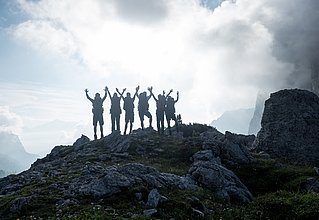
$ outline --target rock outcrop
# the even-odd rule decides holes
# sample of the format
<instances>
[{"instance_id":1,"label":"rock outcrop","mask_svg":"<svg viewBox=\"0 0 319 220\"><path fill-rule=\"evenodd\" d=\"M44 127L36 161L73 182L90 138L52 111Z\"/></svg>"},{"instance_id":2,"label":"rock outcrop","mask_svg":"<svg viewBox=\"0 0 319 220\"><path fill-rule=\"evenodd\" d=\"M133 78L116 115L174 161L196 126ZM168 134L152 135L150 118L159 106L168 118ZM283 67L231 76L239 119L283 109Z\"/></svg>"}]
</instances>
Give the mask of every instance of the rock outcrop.
<instances>
[{"instance_id":1,"label":"rock outcrop","mask_svg":"<svg viewBox=\"0 0 319 220\"><path fill-rule=\"evenodd\" d=\"M250 163L253 159L253 158L248 150L252 145L254 141L255 137L254 135L239 135L228 132L225 133L225 135L214 129L211 130L203 133L202 132L201 136L203 143L203 149L206 150L211 149L215 157L219 157L223 163L227 166L233 166L237 165Z\"/></svg>"},{"instance_id":2,"label":"rock outcrop","mask_svg":"<svg viewBox=\"0 0 319 220\"><path fill-rule=\"evenodd\" d=\"M252 200L252 196L246 187L233 172L222 166L219 158L214 158L212 150L205 150L196 153L193 157L194 161L188 173L201 185L207 188L212 190L219 196L230 201L234 201L244 203L250 202Z\"/></svg>"},{"instance_id":3,"label":"rock outcrop","mask_svg":"<svg viewBox=\"0 0 319 220\"><path fill-rule=\"evenodd\" d=\"M271 94L270 98L265 103L265 107L262 120L262 127L256 138L254 145L257 151L266 151L271 157L283 159L295 163L319 165L319 159L319 97L313 93L305 90L295 89L284 90Z\"/></svg>"}]
</instances>

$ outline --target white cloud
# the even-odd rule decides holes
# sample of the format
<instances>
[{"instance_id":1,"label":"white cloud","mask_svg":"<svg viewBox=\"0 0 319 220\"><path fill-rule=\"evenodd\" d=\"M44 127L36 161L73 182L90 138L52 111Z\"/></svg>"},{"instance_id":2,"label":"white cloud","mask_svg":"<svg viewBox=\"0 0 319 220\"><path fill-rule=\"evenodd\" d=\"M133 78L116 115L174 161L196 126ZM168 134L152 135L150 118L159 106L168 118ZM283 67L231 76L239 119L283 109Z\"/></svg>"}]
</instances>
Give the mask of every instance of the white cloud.
<instances>
[{"instance_id":1,"label":"white cloud","mask_svg":"<svg viewBox=\"0 0 319 220\"><path fill-rule=\"evenodd\" d=\"M3 131L17 134L18 133L20 132L23 125L23 124L22 120L20 116L16 114L11 111L10 110L8 106L0 106L0 131Z\"/></svg>"},{"instance_id":2,"label":"white cloud","mask_svg":"<svg viewBox=\"0 0 319 220\"><path fill-rule=\"evenodd\" d=\"M177 105L177 110L182 113L185 121L209 122L226 110L253 106L257 92L261 89L272 90L288 86L287 79L295 70L295 63L288 59L284 59L277 55L285 52L286 48L282 48L283 42L278 40L280 35L280 28L284 28L287 22L292 27L293 22L301 16L293 14L304 10L311 10L309 3L293 3L287 0L278 1L272 0L253 1L249 0L226 1L213 12L202 6L201 1L190 1L182 0L170 1L166 0L156 1L140 0L136 1L124 0L119 1L115 0L104 1L100 0L67 0L61 1L49 0L33 1L19 0L20 5L23 10L33 17L29 20L15 27L14 34L17 38L26 41L37 48L60 53L89 67L90 71L105 77L107 83L113 87L128 87L133 88L138 84L144 87L152 84L159 93L163 89L175 88L181 90L181 100ZM274 53L274 49L278 49L279 44L281 53ZM293 42L300 42L300 39L293 38ZM315 19L317 15L313 15L311 21Z\"/></svg>"}]
</instances>

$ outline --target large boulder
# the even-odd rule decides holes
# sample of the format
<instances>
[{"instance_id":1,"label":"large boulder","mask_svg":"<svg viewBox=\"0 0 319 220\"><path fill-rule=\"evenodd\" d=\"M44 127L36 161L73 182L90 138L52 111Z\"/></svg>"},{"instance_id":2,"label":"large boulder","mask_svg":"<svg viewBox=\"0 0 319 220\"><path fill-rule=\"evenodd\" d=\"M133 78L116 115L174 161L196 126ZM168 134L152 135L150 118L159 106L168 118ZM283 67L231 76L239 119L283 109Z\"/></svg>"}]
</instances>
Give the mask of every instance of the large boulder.
<instances>
[{"instance_id":1,"label":"large boulder","mask_svg":"<svg viewBox=\"0 0 319 220\"><path fill-rule=\"evenodd\" d=\"M246 203L251 201L253 197L247 188L239 179L234 173L223 166L218 158L214 157L212 150L204 150L196 153L192 158L194 162L189 170L189 173L192 177L195 180L202 186L211 190L220 197L229 201L235 201L241 203Z\"/></svg>"},{"instance_id":2,"label":"large boulder","mask_svg":"<svg viewBox=\"0 0 319 220\"><path fill-rule=\"evenodd\" d=\"M201 138L203 142L202 148L205 150L212 150L215 157L220 157L223 164L227 166L235 166L243 164L247 164L253 161L253 158L248 149L251 148L253 141L254 143L255 135L240 135L231 133L226 131L225 135L215 129L212 129L208 131L201 134Z\"/></svg>"},{"instance_id":3,"label":"large boulder","mask_svg":"<svg viewBox=\"0 0 319 220\"><path fill-rule=\"evenodd\" d=\"M265 102L265 106L262 121L261 123L262 127L253 145L257 151L266 151L271 157L283 159L291 162L303 164L319 164L319 97L313 93L305 90L295 89L291 89L289 90L282 90L272 94L269 99Z\"/></svg>"}]
</instances>

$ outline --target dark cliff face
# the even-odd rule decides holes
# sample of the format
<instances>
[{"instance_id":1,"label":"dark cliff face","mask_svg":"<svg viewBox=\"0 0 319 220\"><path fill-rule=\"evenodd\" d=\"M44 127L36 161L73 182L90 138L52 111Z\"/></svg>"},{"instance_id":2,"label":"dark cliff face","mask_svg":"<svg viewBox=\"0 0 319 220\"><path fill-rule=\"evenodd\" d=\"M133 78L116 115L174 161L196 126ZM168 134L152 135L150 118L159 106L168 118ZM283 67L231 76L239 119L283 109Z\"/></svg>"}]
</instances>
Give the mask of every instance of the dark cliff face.
<instances>
[{"instance_id":1,"label":"dark cliff face","mask_svg":"<svg viewBox=\"0 0 319 220\"><path fill-rule=\"evenodd\" d=\"M305 90L295 89L284 90L271 94L270 98L266 101L263 115L261 123L262 127L257 136L254 146L260 151L265 151L274 157L297 163L314 164L319 165L319 140L318 136L319 132L319 97L313 93Z\"/></svg>"}]
</instances>

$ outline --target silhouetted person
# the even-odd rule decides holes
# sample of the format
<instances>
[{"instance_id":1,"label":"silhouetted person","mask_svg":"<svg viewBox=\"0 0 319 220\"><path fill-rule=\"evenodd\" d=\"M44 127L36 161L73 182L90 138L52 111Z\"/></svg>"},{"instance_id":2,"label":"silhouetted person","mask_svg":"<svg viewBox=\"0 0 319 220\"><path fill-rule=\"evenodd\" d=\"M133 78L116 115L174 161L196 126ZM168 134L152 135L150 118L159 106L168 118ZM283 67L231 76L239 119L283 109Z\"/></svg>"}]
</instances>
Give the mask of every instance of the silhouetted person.
<instances>
[{"instance_id":1,"label":"silhouetted person","mask_svg":"<svg viewBox=\"0 0 319 220\"><path fill-rule=\"evenodd\" d=\"M122 99L116 94L118 93L114 93L112 97L107 87L106 88L106 89L109 95L111 102L110 114L111 114L112 132L113 132L116 130L120 131L120 114L122 113L120 105L120 101ZM125 88L121 94L122 96L125 91L126 90Z\"/></svg>"},{"instance_id":2,"label":"silhouetted person","mask_svg":"<svg viewBox=\"0 0 319 220\"><path fill-rule=\"evenodd\" d=\"M165 91L163 91L163 94L159 94L158 97L159 98L156 98L152 91L152 87L150 87L149 90L152 96L156 102L156 113L157 125L157 129L159 134L163 134L164 132L164 116L166 103L166 99L170 94L172 91L171 89L170 93L166 96L165 95Z\"/></svg>"},{"instance_id":3,"label":"silhouetted person","mask_svg":"<svg viewBox=\"0 0 319 220\"><path fill-rule=\"evenodd\" d=\"M141 126L143 130L144 128L144 116L148 117L149 119L149 127L152 127L152 116L150 112L149 111L149 106L148 102L151 97L151 95L147 96L146 92L143 92L138 95L139 100L138 104L139 118L140 116Z\"/></svg>"},{"instance_id":4,"label":"silhouetted person","mask_svg":"<svg viewBox=\"0 0 319 220\"><path fill-rule=\"evenodd\" d=\"M105 94L103 98L101 98L99 93L96 93L94 99L90 98L88 94L88 89L85 89L86 96L92 103L93 107L92 111L93 115L94 136L95 141L97 138L97 124L99 121L101 136L102 139L103 135L103 124L104 126L103 113L104 109L103 108L103 103L105 100L107 96L107 88L105 88Z\"/></svg>"},{"instance_id":5,"label":"silhouetted person","mask_svg":"<svg viewBox=\"0 0 319 220\"><path fill-rule=\"evenodd\" d=\"M167 98L165 111L167 123L168 125L169 132L170 136L171 134L170 120L174 120L175 122L176 129L178 132L178 124L177 119L175 113L175 104L179 99L179 92L177 92L177 99L175 100L169 95Z\"/></svg>"},{"instance_id":6,"label":"silhouetted person","mask_svg":"<svg viewBox=\"0 0 319 220\"><path fill-rule=\"evenodd\" d=\"M133 97L130 96L132 95L128 92L127 91L125 99L122 92L122 95L117 88L116 90L120 96L123 100L124 101L124 105L123 107L125 111L125 126L124 135L126 134L128 123L130 123L130 129L129 133L133 132L132 131L133 124L134 120L134 102L137 95L138 94L139 86L136 89L136 91Z\"/></svg>"}]
</instances>

